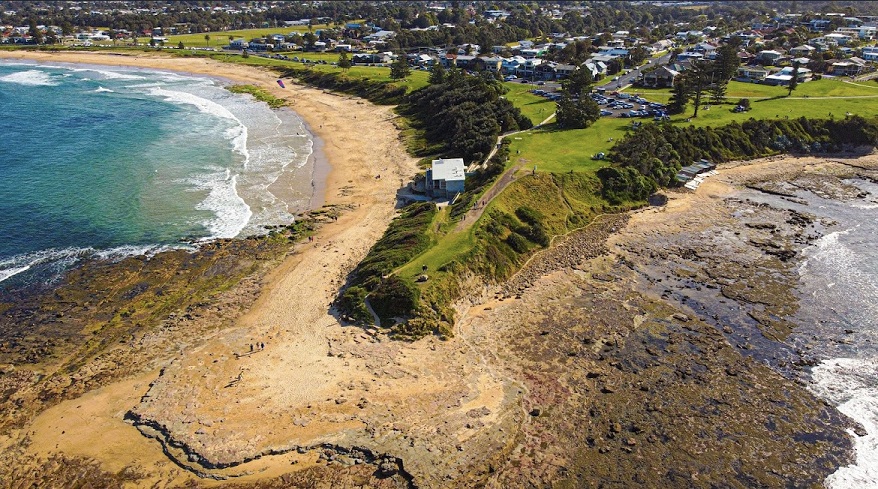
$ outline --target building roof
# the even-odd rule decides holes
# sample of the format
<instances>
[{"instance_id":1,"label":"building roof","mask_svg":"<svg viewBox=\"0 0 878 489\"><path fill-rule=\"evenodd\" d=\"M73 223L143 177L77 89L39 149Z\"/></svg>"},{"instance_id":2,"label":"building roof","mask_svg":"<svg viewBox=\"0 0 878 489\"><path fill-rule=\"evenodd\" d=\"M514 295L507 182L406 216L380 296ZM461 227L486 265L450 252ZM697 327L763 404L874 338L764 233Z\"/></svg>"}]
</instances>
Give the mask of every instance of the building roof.
<instances>
[{"instance_id":1,"label":"building roof","mask_svg":"<svg viewBox=\"0 0 878 489\"><path fill-rule=\"evenodd\" d=\"M440 159L432 161L432 180L458 181L465 179L465 170L463 158L453 158L451 159Z\"/></svg>"}]
</instances>

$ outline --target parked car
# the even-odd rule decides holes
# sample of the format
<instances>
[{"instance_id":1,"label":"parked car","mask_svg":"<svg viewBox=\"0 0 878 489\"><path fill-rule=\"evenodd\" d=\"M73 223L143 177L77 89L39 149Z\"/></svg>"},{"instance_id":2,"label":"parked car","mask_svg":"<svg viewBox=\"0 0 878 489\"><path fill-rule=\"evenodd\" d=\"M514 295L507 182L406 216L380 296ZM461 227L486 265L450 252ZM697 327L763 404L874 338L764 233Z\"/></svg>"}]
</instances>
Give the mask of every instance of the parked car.
<instances>
[{"instance_id":1,"label":"parked car","mask_svg":"<svg viewBox=\"0 0 878 489\"><path fill-rule=\"evenodd\" d=\"M606 110L605 109L600 111L600 115L603 116L610 116L614 113L612 111Z\"/></svg>"}]
</instances>

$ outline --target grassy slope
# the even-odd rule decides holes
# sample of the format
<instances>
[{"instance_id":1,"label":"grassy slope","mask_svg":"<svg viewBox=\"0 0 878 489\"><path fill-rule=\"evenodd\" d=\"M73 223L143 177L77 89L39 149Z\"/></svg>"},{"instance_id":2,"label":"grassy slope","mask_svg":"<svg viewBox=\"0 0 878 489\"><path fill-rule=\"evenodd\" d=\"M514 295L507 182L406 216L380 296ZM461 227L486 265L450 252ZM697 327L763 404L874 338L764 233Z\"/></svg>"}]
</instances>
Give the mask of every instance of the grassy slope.
<instances>
[{"instance_id":1,"label":"grassy slope","mask_svg":"<svg viewBox=\"0 0 878 489\"><path fill-rule=\"evenodd\" d=\"M463 232L451 232L454 222L449 222L447 210L440 212L433 223L432 247L395 271L401 277L412 279L422 273L422 266L427 265L431 280L417 285L424 298L449 298L455 289L456 270L442 270L450 263L471 262L480 251L486 216L499 211L513 216L518 207L525 205L543 213L547 230L552 234L566 233L603 210L605 203L598 197L599 187L593 173L607 162L591 160L593 154L610 149L616 140L623 136L633 120L621 118L602 118L589 128L578 130L556 130L553 123L544 129L528 131L509 137L511 152L508 166L519 164L523 166L522 175L489 205L482 219ZM872 99L822 99L817 97L860 97L878 94L878 85L861 87L834 80L821 80L801 85L791 98L784 97L787 89L732 82L729 89L729 100L733 102L742 97L751 97L753 110L742 115L731 112L733 105L715 106L711 110L701 111L699 117L688 123L684 120L691 116L692 108L687 113L675 117L672 123L719 126L737 120L790 116L825 117L830 111L842 117L845 111L871 116L878 104L863 103ZM536 106L552 111L555 105L527 93L528 85L517 84L521 88L506 95L533 120ZM670 91L650 91L646 97L652 100L666 100ZM537 175L530 175L529 170L537 165ZM576 215L581 220L571 222L570 217Z\"/></svg>"}]
</instances>

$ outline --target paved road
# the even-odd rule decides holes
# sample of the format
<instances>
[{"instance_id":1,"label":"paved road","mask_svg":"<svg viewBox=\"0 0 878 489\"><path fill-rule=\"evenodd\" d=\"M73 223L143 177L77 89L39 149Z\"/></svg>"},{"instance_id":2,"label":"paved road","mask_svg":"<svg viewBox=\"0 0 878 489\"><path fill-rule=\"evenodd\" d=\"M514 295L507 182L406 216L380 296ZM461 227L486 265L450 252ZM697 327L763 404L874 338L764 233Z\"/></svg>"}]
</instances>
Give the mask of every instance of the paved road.
<instances>
[{"instance_id":1,"label":"paved road","mask_svg":"<svg viewBox=\"0 0 878 489\"><path fill-rule=\"evenodd\" d=\"M657 58L651 58L648 64L642 66L631 70L628 74L614 76L606 78L596 86L615 90L630 85L638 78L642 69L665 64L670 60L671 54L669 53ZM617 76L619 79L614 81Z\"/></svg>"}]
</instances>

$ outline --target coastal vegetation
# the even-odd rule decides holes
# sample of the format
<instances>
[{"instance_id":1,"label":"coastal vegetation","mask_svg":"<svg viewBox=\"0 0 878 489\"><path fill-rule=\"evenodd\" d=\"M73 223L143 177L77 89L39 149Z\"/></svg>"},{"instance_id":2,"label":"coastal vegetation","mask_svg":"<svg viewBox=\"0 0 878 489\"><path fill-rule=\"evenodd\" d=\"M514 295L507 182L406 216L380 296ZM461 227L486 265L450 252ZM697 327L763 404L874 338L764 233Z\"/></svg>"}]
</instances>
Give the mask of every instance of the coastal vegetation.
<instances>
[{"instance_id":1,"label":"coastal vegetation","mask_svg":"<svg viewBox=\"0 0 878 489\"><path fill-rule=\"evenodd\" d=\"M368 255L350 275L347 287L339 299L339 306L346 316L361 324L372 323L373 318L367 308L365 300L368 294L371 306L382 321L390 321L393 317L410 315L417 304L418 299L416 289L405 279L398 277L389 277L394 269L406 263L429 247L431 240L428 230L437 213L436 205L432 202L412 204L404 208L399 216L392 221L383 236L371 249Z\"/></svg>"},{"instance_id":2,"label":"coastal vegetation","mask_svg":"<svg viewBox=\"0 0 878 489\"><path fill-rule=\"evenodd\" d=\"M401 320L391 328L401 337L415 338L432 333L451 336L455 318L453 305L473 283L498 283L511 277L533 253L550 245L552 238L584 227L599 214L640 206L656 189L678 185L674 177L681 167L702 158L717 162L752 158L781 153L816 153L838 151L849 146L878 145L878 119L850 116L838 119L786 119L734 121L721 127L680 126L671 123L647 124L629 131L609 148L610 165L585 158L581 152L572 152L564 163L558 138L575 137L585 132L550 130L524 134L513 143L540 162L560 157L541 171L525 171L492 200L479 220L460 230L465 215L508 168L515 176L515 168L508 164L510 144L504 144L486 167L473 174L455 204L435 213L432 222L418 221L416 226L423 232L416 248L407 245L408 236L388 232L380 247L374 247L366 261L375 260L388 249L418 249L406 263L383 262L397 266L373 270L370 279L364 278L365 267L355 276L358 281L372 280L383 292L375 296L396 306L391 317ZM362 309L366 292L356 289L342 295L344 307L355 321L368 325L373 321ZM429 278L418 277L429 270ZM424 238L429 231L433 238Z\"/></svg>"},{"instance_id":3,"label":"coastal vegetation","mask_svg":"<svg viewBox=\"0 0 878 489\"><path fill-rule=\"evenodd\" d=\"M500 133L529 128L534 124L526 117L508 100L502 97L507 88L486 71L476 76L467 76L460 70L449 70L441 80L406 96L399 108L400 113L408 118L412 126L422 137L424 142L415 154L422 157L431 154L462 155L469 161L479 161L487 157Z\"/></svg>"},{"instance_id":4,"label":"coastal vegetation","mask_svg":"<svg viewBox=\"0 0 878 489\"><path fill-rule=\"evenodd\" d=\"M751 119L740 124L735 122L719 127L678 127L671 124L650 124L639 127L617 143L610 152L609 157L619 168L601 169L598 174L604 184L603 196L612 202L619 202L654 191L658 187L674 186L678 184L674 177L681 167L704 158L717 163L740 159L748 159L780 153L794 153L799 154L837 152L848 146L875 146L878 142L878 119L855 116L847 116L840 119L809 119L805 118L765 120Z\"/></svg>"},{"instance_id":5,"label":"coastal vegetation","mask_svg":"<svg viewBox=\"0 0 878 489\"><path fill-rule=\"evenodd\" d=\"M226 88L233 93L247 93L253 96L257 100L267 103L272 108L276 109L285 106L287 102L283 99L274 96L268 92L268 91L253 85L233 85Z\"/></svg>"}]
</instances>

